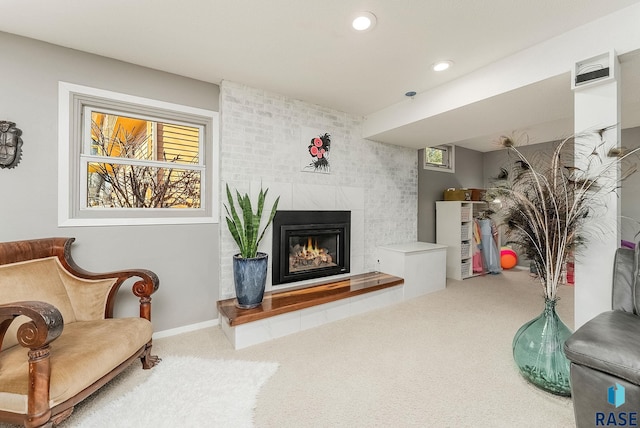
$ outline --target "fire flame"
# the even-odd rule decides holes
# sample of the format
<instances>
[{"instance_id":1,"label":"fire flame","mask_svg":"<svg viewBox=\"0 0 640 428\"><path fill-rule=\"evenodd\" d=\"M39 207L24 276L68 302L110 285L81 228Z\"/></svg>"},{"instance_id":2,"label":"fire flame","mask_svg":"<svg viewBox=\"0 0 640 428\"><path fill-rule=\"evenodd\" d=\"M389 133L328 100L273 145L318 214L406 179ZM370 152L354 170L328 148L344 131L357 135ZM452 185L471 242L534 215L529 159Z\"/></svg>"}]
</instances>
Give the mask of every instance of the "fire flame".
<instances>
[{"instance_id":1,"label":"fire flame","mask_svg":"<svg viewBox=\"0 0 640 428\"><path fill-rule=\"evenodd\" d=\"M320 250L318 248L318 244L316 239L315 244L314 246L313 239L310 237L308 237L307 246L303 248L303 253L305 256L310 255L316 256L320 254Z\"/></svg>"},{"instance_id":2,"label":"fire flame","mask_svg":"<svg viewBox=\"0 0 640 428\"><path fill-rule=\"evenodd\" d=\"M336 266L336 263L333 262L333 258L328 249L320 246L318 237L307 236L305 245L303 238L296 242L294 246L290 248L289 260L290 270L292 272L307 270L311 269L322 268L326 266Z\"/></svg>"}]
</instances>

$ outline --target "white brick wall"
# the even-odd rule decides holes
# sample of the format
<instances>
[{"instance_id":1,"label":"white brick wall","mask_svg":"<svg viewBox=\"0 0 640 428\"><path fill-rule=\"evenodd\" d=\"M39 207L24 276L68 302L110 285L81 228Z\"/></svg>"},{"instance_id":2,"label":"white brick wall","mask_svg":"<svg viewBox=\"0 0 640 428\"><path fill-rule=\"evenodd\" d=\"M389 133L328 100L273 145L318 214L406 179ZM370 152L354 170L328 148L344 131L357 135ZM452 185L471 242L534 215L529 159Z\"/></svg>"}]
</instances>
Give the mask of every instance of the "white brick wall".
<instances>
[{"instance_id":1,"label":"white brick wall","mask_svg":"<svg viewBox=\"0 0 640 428\"><path fill-rule=\"evenodd\" d=\"M417 159L416 150L374 142L361 138L362 119L342 112L292 99L236 83L223 81L220 88L221 134L221 164L220 173L222 202L226 202L225 184L238 189L241 193L250 192L255 200L261 184L270 191L266 206L270 209L275 196L280 196L279 209L347 209L352 211L352 239L351 274L377 270L377 246L417 240ZM331 133L330 174L302 172L300 166L303 127ZM231 256L238 250L226 226L224 208L221 204L220 299L234 297ZM271 254L271 227L260 246L260 250ZM266 289L271 288L270 271Z\"/></svg>"}]
</instances>

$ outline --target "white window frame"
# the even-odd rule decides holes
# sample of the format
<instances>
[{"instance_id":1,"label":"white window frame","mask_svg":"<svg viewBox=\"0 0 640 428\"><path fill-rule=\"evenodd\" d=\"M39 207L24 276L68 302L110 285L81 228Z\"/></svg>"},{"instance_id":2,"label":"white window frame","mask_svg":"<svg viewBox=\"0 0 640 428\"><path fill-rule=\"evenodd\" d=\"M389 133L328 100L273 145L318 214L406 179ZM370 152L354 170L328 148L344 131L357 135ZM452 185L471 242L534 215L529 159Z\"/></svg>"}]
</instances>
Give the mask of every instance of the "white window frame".
<instances>
[{"instance_id":1,"label":"white window frame","mask_svg":"<svg viewBox=\"0 0 640 428\"><path fill-rule=\"evenodd\" d=\"M150 99L63 82L59 82L58 183L58 223L59 227L129 225L218 223L218 186L219 175L217 158L219 133L218 112ZM96 110L152 120L198 127L201 133L199 163L196 167L201 170L201 208L111 208L87 207L86 200L87 183L86 162L93 159L90 153L83 149L90 139L83 132L89 132L87 124L87 113L92 110ZM119 159L125 163L129 160Z\"/></svg>"},{"instance_id":2,"label":"white window frame","mask_svg":"<svg viewBox=\"0 0 640 428\"><path fill-rule=\"evenodd\" d=\"M455 145L444 144L446 145L433 146L429 146L424 149L423 164L423 169L443 172L454 173L455 171ZM443 154L443 164L441 165L429 162L428 163L427 156L428 149L433 149L433 148L437 149L442 150ZM444 160L446 155L446 163Z\"/></svg>"}]
</instances>

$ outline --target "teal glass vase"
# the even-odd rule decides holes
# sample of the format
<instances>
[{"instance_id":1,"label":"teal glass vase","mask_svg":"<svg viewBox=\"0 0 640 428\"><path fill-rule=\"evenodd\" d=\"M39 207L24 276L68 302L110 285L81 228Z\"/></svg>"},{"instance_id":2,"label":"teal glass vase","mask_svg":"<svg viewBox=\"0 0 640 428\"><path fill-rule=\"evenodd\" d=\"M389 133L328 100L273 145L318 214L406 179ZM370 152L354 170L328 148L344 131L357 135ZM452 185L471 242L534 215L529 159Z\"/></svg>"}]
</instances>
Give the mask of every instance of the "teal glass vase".
<instances>
[{"instance_id":1,"label":"teal glass vase","mask_svg":"<svg viewBox=\"0 0 640 428\"><path fill-rule=\"evenodd\" d=\"M541 315L525 324L518 330L513 340L513 354L516 365L524 378L537 387L554 394L562 396L571 396L569 372L569 362L565 355L563 348L565 341L572 333L561 320L556 312L556 300L545 299L545 308Z\"/></svg>"}]
</instances>

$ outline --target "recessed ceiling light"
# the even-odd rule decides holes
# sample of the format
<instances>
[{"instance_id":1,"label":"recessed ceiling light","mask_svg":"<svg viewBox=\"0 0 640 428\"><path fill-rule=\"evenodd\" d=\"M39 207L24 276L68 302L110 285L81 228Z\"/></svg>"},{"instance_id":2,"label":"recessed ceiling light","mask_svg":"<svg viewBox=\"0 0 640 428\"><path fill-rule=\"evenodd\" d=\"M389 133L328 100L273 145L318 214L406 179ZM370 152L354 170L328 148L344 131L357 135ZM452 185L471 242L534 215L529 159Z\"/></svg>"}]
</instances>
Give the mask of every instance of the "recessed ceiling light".
<instances>
[{"instance_id":1,"label":"recessed ceiling light","mask_svg":"<svg viewBox=\"0 0 640 428\"><path fill-rule=\"evenodd\" d=\"M366 12L361 12L356 15L352 21L352 27L357 31L366 31L371 29L375 26L376 22L376 18L374 14L370 12L364 11Z\"/></svg>"},{"instance_id":2,"label":"recessed ceiling light","mask_svg":"<svg viewBox=\"0 0 640 428\"><path fill-rule=\"evenodd\" d=\"M433 64L432 69L435 71L443 71L448 69L453 65L452 61L447 60L445 61L440 61Z\"/></svg>"},{"instance_id":3,"label":"recessed ceiling light","mask_svg":"<svg viewBox=\"0 0 640 428\"><path fill-rule=\"evenodd\" d=\"M413 97L417 94L416 91L409 91L405 93L405 96L409 97Z\"/></svg>"}]
</instances>

